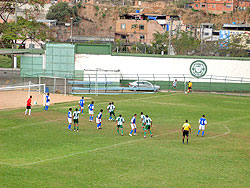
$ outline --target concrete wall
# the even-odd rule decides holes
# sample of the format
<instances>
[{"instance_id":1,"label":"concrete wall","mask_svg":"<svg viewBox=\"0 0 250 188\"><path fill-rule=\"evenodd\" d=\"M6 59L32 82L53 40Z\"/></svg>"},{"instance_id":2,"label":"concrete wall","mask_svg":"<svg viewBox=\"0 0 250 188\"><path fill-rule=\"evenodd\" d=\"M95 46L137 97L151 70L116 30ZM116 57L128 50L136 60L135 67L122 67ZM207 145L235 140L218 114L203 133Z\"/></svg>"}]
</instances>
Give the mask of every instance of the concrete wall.
<instances>
[{"instance_id":1,"label":"concrete wall","mask_svg":"<svg viewBox=\"0 0 250 188\"><path fill-rule=\"evenodd\" d=\"M210 75L217 76L237 77L241 77L250 78L250 61L234 60L208 59L199 59L177 58L172 58L150 57L121 56L101 55L76 54L75 59L75 70L94 69L99 68L107 70L115 70L119 69L122 74L181 74L190 75L190 65L196 60L202 60L207 66L207 71L206 76Z\"/></svg>"}]
</instances>

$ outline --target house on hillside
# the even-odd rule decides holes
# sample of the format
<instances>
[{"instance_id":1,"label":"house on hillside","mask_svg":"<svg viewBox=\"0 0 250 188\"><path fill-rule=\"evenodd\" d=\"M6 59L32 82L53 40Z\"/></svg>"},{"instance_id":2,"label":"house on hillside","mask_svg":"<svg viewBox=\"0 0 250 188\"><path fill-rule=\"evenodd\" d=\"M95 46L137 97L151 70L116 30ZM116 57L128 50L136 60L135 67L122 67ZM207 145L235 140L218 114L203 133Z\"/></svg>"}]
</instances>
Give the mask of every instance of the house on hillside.
<instances>
[{"instance_id":1,"label":"house on hillside","mask_svg":"<svg viewBox=\"0 0 250 188\"><path fill-rule=\"evenodd\" d=\"M219 14L223 13L224 12L231 12L237 9L245 9L249 7L250 7L250 0L193 0L192 7L193 9L197 10L201 10L212 13Z\"/></svg>"},{"instance_id":2,"label":"house on hillside","mask_svg":"<svg viewBox=\"0 0 250 188\"><path fill-rule=\"evenodd\" d=\"M120 17L116 22L115 39L120 39L126 41L126 43L135 43L139 42L148 44L153 42L154 36L153 38L153 34L157 32L162 33L163 33L170 30L170 19L174 19L173 20L172 28L173 32L177 30L185 30L185 26L184 25L178 16L172 15L147 14L143 14L143 13L138 12L136 13L130 13L120 16Z\"/></svg>"}]
</instances>

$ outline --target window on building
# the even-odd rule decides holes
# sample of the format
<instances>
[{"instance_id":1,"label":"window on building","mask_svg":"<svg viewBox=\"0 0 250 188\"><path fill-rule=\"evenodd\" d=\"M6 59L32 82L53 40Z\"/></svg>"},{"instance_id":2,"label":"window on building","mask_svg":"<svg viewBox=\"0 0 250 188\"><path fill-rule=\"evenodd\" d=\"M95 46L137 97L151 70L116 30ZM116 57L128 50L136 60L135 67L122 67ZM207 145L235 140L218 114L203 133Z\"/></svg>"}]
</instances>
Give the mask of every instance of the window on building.
<instances>
[{"instance_id":1,"label":"window on building","mask_svg":"<svg viewBox=\"0 0 250 188\"><path fill-rule=\"evenodd\" d=\"M198 4L194 4L196 5L194 6L198 8Z\"/></svg>"},{"instance_id":2,"label":"window on building","mask_svg":"<svg viewBox=\"0 0 250 188\"><path fill-rule=\"evenodd\" d=\"M33 44L29 44L29 48L32 49L34 49L35 45Z\"/></svg>"},{"instance_id":3,"label":"window on building","mask_svg":"<svg viewBox=\"0 0 250 188\"><path fill-rule=\"evenodd\" d=\"M126 28L126 24L121 24L121 29L125 30Z\"/></svg>"},{"instance_id":4,"label":"window on building","mask_svg":"<svg viewBox=\"0 0 250 188\"><path fill-rule=\"evenodd\" d=\"M144 25L139 25L139 29L142 30L144 30Z\"/></svg>"},{"instance_id":5,"label":"window on building","mask_svg":"<svg viewBox=\"0 0 250 188\"><path fill-rule=\"evenodd\" d=\"M231 5L227 4L226 7L227 8L231 8Z\"/></svg>"},{"instance_id":6,"label":"window on building","mask_svg":"<svg viewBox=\"0 0 250 188\"><path fill-rule=\"evenodd\" d=\"M126 39L126 35L121 35L122 40L123 39Z\"/></svg>"},{"instance_id":7,"label":"window on building","mask_svg":"<svg viewBox=\"0 0 250 188\"><path fill-rule=\"evenodd\" d=\"M202 8L206 7L206 5L202 5Z\"/></svg>"},{"instance_id":8,"label":"window on building","mask_svg":"<svg viewBox=\"0 0 250 188\"><path fill-rule=\"evenodd\" d=\"M144 35L140 35L140 39L145 39L145 36Z\"/></svg>"},{"instance_id":9,"label":"window on building","mask_svg":"<svg viewBox=\"0 0 250 188\"><path fill-rule=\"evenodd\" d=\"M203 33L207 36L210 34L207 32Z\"/></svg>"},{"instance_id":10,"label":"window on building","mask_svg":"<svg viewBox=\"0 0 250 188\"><path fill-rule=\"evenodd\" d=\"M212 5L212 8L215 8L215 5Z\"/></svg>"}]
</instances>

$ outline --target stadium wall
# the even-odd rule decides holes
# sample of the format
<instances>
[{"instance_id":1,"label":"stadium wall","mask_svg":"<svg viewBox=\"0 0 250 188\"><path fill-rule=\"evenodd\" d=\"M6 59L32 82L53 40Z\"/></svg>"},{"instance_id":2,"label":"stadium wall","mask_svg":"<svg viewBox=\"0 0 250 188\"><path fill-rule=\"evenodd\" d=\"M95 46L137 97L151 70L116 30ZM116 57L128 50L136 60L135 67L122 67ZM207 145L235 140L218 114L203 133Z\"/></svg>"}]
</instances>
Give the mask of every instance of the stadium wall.
<instances>
[{"instance_id":1,"label":"stadium wall","mask_svg":"<svg viewBox=\"0 0 250 188\"><path fill-rule=\"evenodd\" d=\"M124 56L101 55L81 54L75 54L75 70L94 69L98 68L102 69L115 70L119 69L122 74L162 74L191 75L190 71L190 67L193 62L197 60L201 60L205 63L207 67L207 71L206 76L211 75L219 77L241 77L250 78L250 60L238 60L216 59L209 59L187 58L178 58L146 57ZM198 80L194 76L193 79Z\"/></svg>"}]
</instances>

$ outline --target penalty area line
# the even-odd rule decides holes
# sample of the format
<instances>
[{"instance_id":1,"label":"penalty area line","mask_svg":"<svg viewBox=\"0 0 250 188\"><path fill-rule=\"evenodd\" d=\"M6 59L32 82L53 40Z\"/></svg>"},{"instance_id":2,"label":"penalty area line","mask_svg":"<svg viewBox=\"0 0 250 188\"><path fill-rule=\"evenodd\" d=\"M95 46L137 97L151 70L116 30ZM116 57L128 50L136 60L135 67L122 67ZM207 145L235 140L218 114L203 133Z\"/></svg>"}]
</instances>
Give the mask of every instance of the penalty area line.
<instances>
[{"instance_id":1,"label":"penalty area line","mask_svg":"<svg viewBox=\"0 0 250 188\"><path fill-rule=\"evenodd\" d=\"M116 144L111 145L98 148L93 149L91 150L79 152L69 154L53 158L37 161L29 163L20 164L14 165L16 164L12 164L0 162L0 165L5 165L9 166L16 167L28 166L45 162L52 161L65 158L72 156L83 154L95 152L101 150L103 150L119 146L132 143L138 142L146 139L144 138L136 140L131 140L129 141ZM177 132L179 131L173 131L160 135L153 136L156 137L161 136Z\"/></svg>"}]
</instances>

